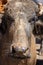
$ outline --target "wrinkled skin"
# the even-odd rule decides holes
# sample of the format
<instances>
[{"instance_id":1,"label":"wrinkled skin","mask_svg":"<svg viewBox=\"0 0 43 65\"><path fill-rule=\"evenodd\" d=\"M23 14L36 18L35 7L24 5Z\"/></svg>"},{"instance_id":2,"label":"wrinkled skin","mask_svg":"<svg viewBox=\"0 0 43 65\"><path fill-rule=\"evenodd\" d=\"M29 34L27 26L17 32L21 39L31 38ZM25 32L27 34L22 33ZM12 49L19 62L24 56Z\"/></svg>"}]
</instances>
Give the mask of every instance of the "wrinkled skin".
<instances>
[{"instance_id":1,"label":"wrinkled skin","mask_svg":"<svg viewBox=\"0 0 43 65\"><path fill-rule=\"evenodd\" d=\"M29 18L31 18L32 14L34 11L34 7L33 9L31 8L30 11L31 9L31 14L30 12L28 13L29 10L28 5L30 8L31 6L30 7L29 4L30 0L29 2L24 0L24 1L19 0L15 1L17 0L10 2L7 4L5 13L3 17L2 18L2 24L3 22L2 26L1 24L2 30L1 29L2 37L1 41L0 41L2 46L1 47L1 56L0 54L1 58L0 57L1 61L1 65L4 65L2 64L7 65L35 65L36 63L36 54L35 41L34 35L32 33L32 27L30 23L28 22ZM29 57L30 55L30 58L20 59L21 58L16 59L18 58L14 58L14 54L15 56L16 54L21 57L22 55L27 57L28 56ZM4 33L2 32L5 31ZM33 11L32 13L32 9ZM13 50L13 54L12 52ZM11 52L11 56L10 54ZM30 16L29 15L30 13Z\"/></svg>"}]
</instances>

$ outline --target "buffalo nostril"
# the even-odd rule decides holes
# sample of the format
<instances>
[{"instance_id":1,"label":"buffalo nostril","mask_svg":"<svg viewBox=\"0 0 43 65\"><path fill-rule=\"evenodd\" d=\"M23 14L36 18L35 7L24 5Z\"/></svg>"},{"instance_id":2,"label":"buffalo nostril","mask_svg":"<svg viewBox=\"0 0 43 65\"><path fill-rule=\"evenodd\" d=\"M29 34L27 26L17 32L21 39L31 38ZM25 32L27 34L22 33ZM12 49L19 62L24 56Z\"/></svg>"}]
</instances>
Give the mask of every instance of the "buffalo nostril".
<instances>
[{"instance_id":1,"label":"buffalo nostril","mask_svg":"<svg viewBox=\"0 0 43 65\"><path fill-rule=\"evenodd\" d=\"M23 47L22 50L24 53L27 49Z\"/></svg>"},{"instance_id":2,"label":"buffalo nostril","mask_svg":"<svg viewBox=\"0 0 43 65\"><path fill-rule=\"evenodd\" d=\"M13 46L12 47L12 53L15 53L16 52Z\"/></svg>"},{"instance_id":3,"label":"buffalo nostril","mask_svg":"<svg viewBox=\"0 0 43 65\"><path fill-rule=\"evenodd\" d=\"M23 53L27 51L28 48L26 47L21 46L17 46L11 45L11 48L10 46L11 53L15 53L19 52L17 53L22 52Z\"/></svg>"},{"instance_id":4,"label":"buffalo nostril","mask_svg":"<svg viewBox=\"0 0 43 65\"><path fill-rule=\"evenodd\" d=\"M22 47L24 48L20 47L16 47L15 50L17 52L26 52L27 48ZM14 50L13 49L13 51L14 51Z\"/></svg>"}]
</instances>

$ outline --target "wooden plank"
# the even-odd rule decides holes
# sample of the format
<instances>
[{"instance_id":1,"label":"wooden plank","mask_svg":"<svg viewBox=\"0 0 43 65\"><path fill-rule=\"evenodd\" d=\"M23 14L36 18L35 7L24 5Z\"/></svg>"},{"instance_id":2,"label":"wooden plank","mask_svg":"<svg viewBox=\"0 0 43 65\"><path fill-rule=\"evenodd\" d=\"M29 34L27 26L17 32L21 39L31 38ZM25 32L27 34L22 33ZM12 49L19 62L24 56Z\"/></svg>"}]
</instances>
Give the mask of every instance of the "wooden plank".
<instances>
[{"instance_id":1,"label":"wooden plank","mask_svg":"<svg viewBox=\"0 0 43 65\"><path fill-rule=\"evenodd\" d=\"M37 55L37 59L39 60L43 60L43 56L39 55Z\"/></svg>"}]
</instances>

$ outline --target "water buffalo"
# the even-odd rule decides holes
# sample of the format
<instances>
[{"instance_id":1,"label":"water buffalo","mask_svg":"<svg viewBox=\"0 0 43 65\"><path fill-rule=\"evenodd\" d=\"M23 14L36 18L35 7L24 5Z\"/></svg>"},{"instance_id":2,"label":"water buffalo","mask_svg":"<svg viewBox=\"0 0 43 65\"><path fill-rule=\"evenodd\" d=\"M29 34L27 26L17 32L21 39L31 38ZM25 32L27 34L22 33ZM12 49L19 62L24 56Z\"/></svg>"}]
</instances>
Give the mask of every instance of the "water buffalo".
<instances>
[{"instance_id":1,"label":"water buffalo","mask_svg":"<svg viewBox=\"0 0 43 65\"><path fill-rule=\"evenodd\" d=\"M0 27L2 29L0 31L2 32L0 32L2 36L0 42L1 48L0 53L1 51L0 57L1 61L1 65L4 65L2 64L7 65L35 65L36 63L36 53L35 40L34 36L32 32L33 29L32 28L31 23L29 23L29 20L34 12L34 7L35 3L32 2L34 1L29 0L31 1L27 0L13 0L8 3L7 4L5 10L4 16L2 18L2 23Z\"/></svg>"}]
</instances>

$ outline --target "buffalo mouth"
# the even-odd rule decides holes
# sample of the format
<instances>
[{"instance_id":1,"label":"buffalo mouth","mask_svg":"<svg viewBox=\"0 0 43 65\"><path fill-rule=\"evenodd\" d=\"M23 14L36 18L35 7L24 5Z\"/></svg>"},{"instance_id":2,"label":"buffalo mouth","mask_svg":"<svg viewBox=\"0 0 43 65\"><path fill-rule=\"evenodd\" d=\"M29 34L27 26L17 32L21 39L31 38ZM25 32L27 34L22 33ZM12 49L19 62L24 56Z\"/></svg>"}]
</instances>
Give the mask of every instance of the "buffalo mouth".
<instances>
[{"instance_id":1,"label":"buffalo mouth","mask_svg":"<svg viewBox=\"0 0 43 65\"><path fill-rule=\"evenodd\" d=\"M26 51L22 53L23 52L17 52L13 49L11 53L9 53L9 57L10 56L14 58L18 58L21 59L30 58L31 56L30 51L29 53L29 49L26 49Z\"/></svg>"}]
</instances>

